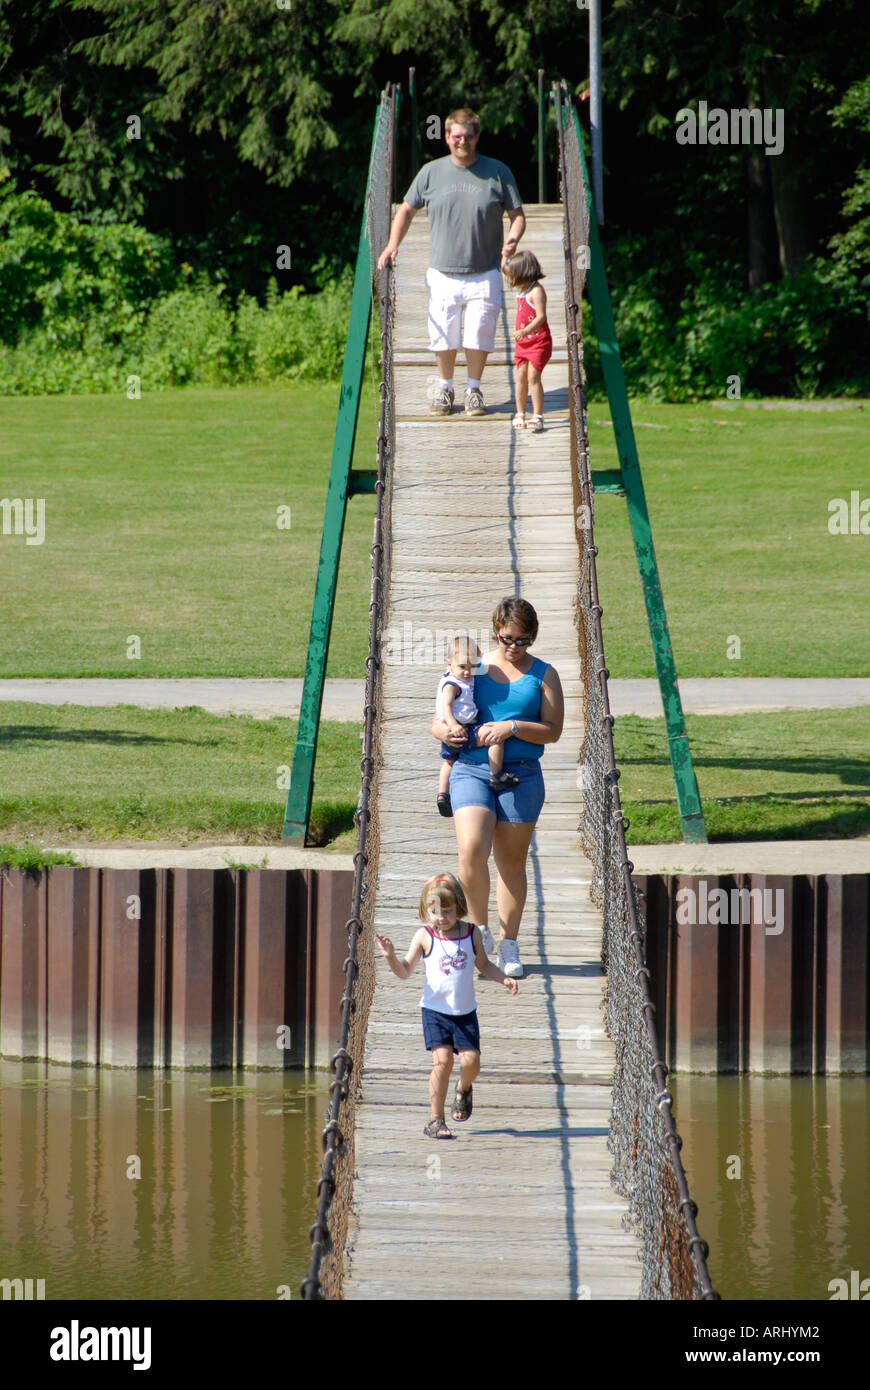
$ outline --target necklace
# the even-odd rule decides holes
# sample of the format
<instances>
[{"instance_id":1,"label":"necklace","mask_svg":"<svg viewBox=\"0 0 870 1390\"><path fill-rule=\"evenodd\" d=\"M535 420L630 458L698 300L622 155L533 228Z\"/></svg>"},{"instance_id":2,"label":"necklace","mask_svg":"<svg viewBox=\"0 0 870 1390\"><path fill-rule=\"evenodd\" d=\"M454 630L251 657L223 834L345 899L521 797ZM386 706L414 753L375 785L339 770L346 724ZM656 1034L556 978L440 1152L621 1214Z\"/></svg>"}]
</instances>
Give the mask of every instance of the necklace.
<instances>
[{"instance_id":1,"label":"necklace","mask_svg":"<svg viewBox=\"0 0 870 1390\"><path fill-rule=\"evenodd\" d=\"M439 964L441 972L446 976L450 974L452 970L460 971L466 963L468 957L461 944L462 940L461 935L457 942L457 950L452 953L445 949L444 942L450 938L442 938L439 933L437 938L441 946L441 958Z\"/></svg>"}]
</instances>

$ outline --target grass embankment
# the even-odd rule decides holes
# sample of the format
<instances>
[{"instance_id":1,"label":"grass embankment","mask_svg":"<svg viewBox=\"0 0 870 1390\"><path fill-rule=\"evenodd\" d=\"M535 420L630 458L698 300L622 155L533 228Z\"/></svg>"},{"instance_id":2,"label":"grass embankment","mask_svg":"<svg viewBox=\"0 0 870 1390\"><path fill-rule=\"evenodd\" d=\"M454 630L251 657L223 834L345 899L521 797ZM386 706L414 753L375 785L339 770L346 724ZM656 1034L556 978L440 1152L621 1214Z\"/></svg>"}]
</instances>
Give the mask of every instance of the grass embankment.
<instances>
[{"instance_id":1,"label":"grass embankment","mask_svg":"<svg viewBox=\"0 0 870 1390\"><path fill-rule=\"evenodd\" d=\"M3 497L45 498L45 540L28 546L24 537L2 536L4 613L15 615L0 643L0 677L302 676L304 667L322 526L338 387L305 386L169 390L131 401L120 395L65 398L16 398L2 402ZM328 675L365 674L374 497L357 495L348 504ZM356 466L372 468L377 425L375 397L367 380L361 410ZM290 530L278 528L278 508L290 506ZM130 636L140 638L141 658L128 658Z\"/></svg>"},{"instance_id":2,"label":"grass embankment","mask_svg":"<svg viewBox=\"0 0 870 1390\"><path fill-rule=\"evenodd\" d=\"M280 843L285 791L276 785L282 769L290 766L296 726L292 721L212 716L200 710L155 711L121 707L110 710L6 704L0 738L7 793L0 801L3 840L35 840L54 845L122 841L267 845ZM870 707L853 710L805 711L723 717L691 716L687 720L710 838L719 839L827 838L870 834ZM630 843L656 843L681 838L663 721L626 717L616 721L616 742L624 803L631 820ZM359 731L357 725L323 723L318 750L312 830L315 841L339 849L351 848L359 779ZM437 773L437 750L433 744L432 782L433 808Z\"/></svg>"},{"instance_id":3,"label":"grass embankment","mask_svg":"<svg viewBox=\"0 0 870 1390\"><path fill-rule=\"evenodd\" d=\"M15 614L0 649L0 676L298 676L303 673L338 387L308 385L166 390L130 402L124 395L7 399L2 402L3 496L45 498L45 540L27 546L24 537L2 537L4 611ZM862 639L859 595L866 592L868 536L829 534L828 501L866 486L869 416L856 407L838 411L768 410L741 404L672 406L635 402L634 419L677 668L681 676L853 676L870 674L870 648ZM624 499L600 494L595 509L608 666L616 677L655 675ZM362 675L367 642L373 498L358 496L349 502L329 669L332 676ZM367 376L360 416L356 466L375 463L376 401ZM616 463L606 406L590 406L592 466L604 468ZM278 530L277 507L290 505L291 530ZM129 659L127 637L140 637L141 658Z\"/></svg>"},{"instance_id":4,"label":"grass embankment","mask_svg":"<svg viewBox=\"0 0 870 1390\"><path fill-rule=\"evenodd\" d=\"M687 716L686 724L710 840L753 840L850 838L870 835L870 706L853 709L807 710L724 716ZM622 801L630 821L629 843L650 844L679 841L681 836L664 720L626 716L616 720L614 735Z\"/></svg>"},{"instance_id":5,"label":"grass embankment","mask_svg":"<svg viewBox=\"0 0 870 1390\"><path fill-rule=\"evenodd\" d=\"M252 845L280 844L286 784L298 724L284 719L260 720L242 716L218 717L193 708L165 712L124 706L109 709L12 703L3 705L0 741L4 770L4 793L0 798L0 823L3 841L79 845L111 841L219 842ZM360 730L354 724L324 723L321 727L315 771L316 790L311 823L312 841L342 850L354 844L353 817L359 793Z\"/></svg>"},{"instance_id":6,"label":"grass embankment","mask_svg":"<svg viewBox=\"0 0 870 1390\"><path fill-rule=\"evenodd\" d=\"M12 868L27 871L35 872L58 865L74 865L78 862L72 853L47 850L36 844L14 845L0 843L0 871Z\"/></svg>"},{"instance_id":7,"label":"grass embankment","mask_svg":"<svg viewBox=\"0 0 870 1390\"><path fill-rule=\"evenodd\" d=\"M169 390L129 401L124 395L9 399L1 403L5 497L45 498L45 539L40 546L8 534L1 537L5 626L0 658L1 676L298 676L303 674L338 387L307 385ZM634 418L678 674L682 676L857 676L870 674L870 649L862 639L861 597L866 591L868 536L830 534L828 503L862 487L858 461L867 454L868 418L860 409L807 411L745 404L672 406L635 402ZM0 836L66 843L100 839L221 840L268 844L278 839L284 791L276 786L277 767L290 765L295 727L288 721L225 720L198 713L7 706ZM718 838L867 834L867 711L689 718L688 727L710 834ZM595 511L608 666L615 677L653 676L654 668L624 499L601 494ZM616 731L623 791L635 843L680 837L662 721L619 720ZM349 502L328 675L362 677L367 644L372 498L358 496ZM323 726L315 786L315 837L347 844L358 791L358 740L354 726ZM592 466L610 467L616 462L606 406L591 405ZM366 379L355 466L373 466L377 401ZM278 529L278 507L291 508L291 529ZM140 640L140 659L128 657L133 635Z\"/></svg>"}]
</instances>

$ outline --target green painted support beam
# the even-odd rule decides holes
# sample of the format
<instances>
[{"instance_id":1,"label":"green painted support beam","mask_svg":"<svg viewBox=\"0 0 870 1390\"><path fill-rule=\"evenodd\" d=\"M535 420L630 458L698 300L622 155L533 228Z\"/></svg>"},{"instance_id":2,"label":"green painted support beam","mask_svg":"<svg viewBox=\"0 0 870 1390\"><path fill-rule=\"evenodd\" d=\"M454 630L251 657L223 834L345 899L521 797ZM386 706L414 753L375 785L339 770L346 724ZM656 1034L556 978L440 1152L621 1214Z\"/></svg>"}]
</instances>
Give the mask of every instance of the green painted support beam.
<instances>
[{"instance_id":1,"label":"green painted support beam","mask_svg":"<svg viewBox=\"0 0 870 1390\"><path fill-rule=\"evenodd\" d=\"M586 165L578 114L571 105L589 198L589 236L587 281L595 324L625 493L665 716L678 807L685 842L702 842L707 840L704 818L690 751L656 559L632 421Z\"/></svg>"},{"instance_id":2,"label":"green painted support beam","mask_svg":"<svg viewBox=\"0 0 870 1390\"><path fill-rule=\"evenodd\" d=\"M604 469L600 470L589 470L593 486L595 492L610 492L625 495L625 485L620 469Z\"/></svg>"},{"instance_id":3,"label":"green painted support beam","mask_svg":"<svg viewBox=\"0 0 870 1390\"><path fill-rule=\"evenodd\" d=\"M282 832L283 838L304 843L310 816L317 737L334 605L347 498L353 491L374 491L366 486L355 486L351 466L372 303L370 254L363 215L357 258L323 527L298 728Z\"/></svg>"},{"instance_id":4,"label":"green painted support beam","mask_svg":"<svg viewBox=\"0 0 870 1390\"><path fill-rule=\"evenodd\" d=\"M349 493L352 495L375 494L378 475L377 470L351 469L350 474Z\"/></svg>"}]
</instances>

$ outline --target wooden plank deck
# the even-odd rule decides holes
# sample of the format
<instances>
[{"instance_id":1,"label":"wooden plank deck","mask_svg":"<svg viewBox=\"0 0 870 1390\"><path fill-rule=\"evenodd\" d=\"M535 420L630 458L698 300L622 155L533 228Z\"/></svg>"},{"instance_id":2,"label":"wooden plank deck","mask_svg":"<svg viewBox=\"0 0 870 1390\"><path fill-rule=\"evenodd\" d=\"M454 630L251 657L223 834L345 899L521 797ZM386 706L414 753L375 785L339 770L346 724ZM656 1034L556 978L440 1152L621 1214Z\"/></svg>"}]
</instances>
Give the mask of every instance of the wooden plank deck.
<instances>
[{"instance_id":1,"label":"wooden plank deck","mask_svg":"<svg viewBox=\"0 0 870 1390\"><path fill-rule=\"evenodd\" d=\"M392 499L390 605L386 621L397 642L384 671L379 796L380 855L374 918L403 955L413 933L421 885L431 873L457 868L454 828L435 811L439 757L428 730L443 658L434 638L451 627L488 631L492 610L503 595L517 593L533 602L541 623L535 652L555 664L566 690L567 718L562 740L544 751L547 798L529 854L529 898L519 938L526 973L515 999L494 982L476 981L483 1055L473 1114L452 1143L426 1140L428 1062L420 1024L421 969L408 983L397 980L379 955L355 1130L356 1168L343 1294L350 1299L636 1299L641 1274L636 1241L622 1226L624 1203L610 1185L607 1147L613 1055L601 1019L600 914L589 901L590 866L578 846L576 768L582 733L582 678L574 613L578 565L569 454L561 212L554 207L528 208L526 243L544 265L556 354L546 370L545 433L535 436L511 431L513 294L507 294L496 347L483 378L487 417L430 419L426 386L438 376L425 337L428 240L425 215L418 214L398 254L395 340L397 427ZM456 372L456 401L462 403L465 374L461 353ZM493 890L490 923L497 923Z\"/></svg>"}]
</instances>

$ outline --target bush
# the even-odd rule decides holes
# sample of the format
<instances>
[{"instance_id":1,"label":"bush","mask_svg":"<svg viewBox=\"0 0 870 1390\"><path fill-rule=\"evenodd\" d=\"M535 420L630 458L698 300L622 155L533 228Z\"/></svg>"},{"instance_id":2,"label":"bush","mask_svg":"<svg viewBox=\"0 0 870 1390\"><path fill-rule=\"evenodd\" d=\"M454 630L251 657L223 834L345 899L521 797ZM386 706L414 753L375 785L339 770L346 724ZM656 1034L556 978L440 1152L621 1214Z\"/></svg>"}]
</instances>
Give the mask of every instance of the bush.
<instances>
[{"instance_id":1,"label":"bush","mask_svg":"<svg viewBox=\"0 0 870 1390\"><path fill-rule=\"evenodd\" d=\"M177 282L179 273L172 263L170 244L132 224L86 225L70 214L56 212L47 202L31 192L17 193L7 171L0 170L0 342L12 348L34 331L42 330L42 341L60 352L83 351L87 337L95 332L119 345L142 329L151 302Z\"/></svg>"},{"instance_id":2,"label":"bush","mask_svg":"<svg viewBox=\"0 0 870 1390\"><path fill-rule=\"evenodd\" d=\"M678 402L725 395L729 377L739 376L741 396L781 395L811 398L819 394L866 394L870 389L870 375L863 346L867 332L866 296L857 277L821 257L810 258L799 273L751 293L741 287L741 268L716 262L715 257L688 253L678 276L674 265L651 256L648 244L638 241L618 243L609 253L614 281L626 286L614 294L617 335L629 390L634 394ZM588 306L584 321L587 372L592 397L602 395L599 348Z\"/></svg>"},{"instance_id":3,"label":"bush","mask_svg":"<svg viewBox=\"0 0 870 1390\"><path fill-rule=\"evenodd\" d=\"M190 384L221 384L236 380L236 350L233 313L223 297L223 287L210 285L203 274L196 285L175 291L160 299L152 309L142 336L141 359L137 370L145 390L164 385L179 386Z\"/></svg>"},{"instance_id":4,"label":"bush","mask_svg":"<svg viewBox=\"0 0 870 1390\"><path fill-rule=\"evenodd\" d=\"M264 306L242 293L236 305L202 272L193 283L183 283L188 267L174 267L168 242L128 223L85 224L29 192L19 193L0 169L0 394L39 394L119 391L136 374L145 390L169 386L303 379L337 380L341 373L352 288L350 267L313 295L296 286L281 294L271 281ZM742 288L742 269L710 247L676 246L671 234L653 230L644 236L624 237L607 248L608 268L615 286L617 333L629 391L674 402L725 395L729 377L739 376L742 396L868 393L870 377L863 346L867 331L867 297L858 260L811 258L800 273L752 294ZM585 320L587 372L592 396L602 395L598 343L588 311Z\"/></svg>"},{"instance_id":5,"label":"bush","mask_svg":"<svg viewBox=\"0 0 870 1390\"><path fill-rule=\"evenodd\" d=\"M318 294L304 295L298 286L281 295L271 281L265 307L243 294L234 310L222 286L213 284L203 272L192 285L179 283L187 267L173 268L168 243L128 224L89 225L58 211L32 193L18 193L0 170L0 393L10 395L122 391L130 374L139 376L143 389L192 384L231 384L249 380L338 379L341 373L352 287L350 268Z\"/></svg>"},{"instance_id":6,"label":"bush","mask_svg":"<svg viewBox=\"0 0 870 1390\"><path fill-rule=\"evenodd\" d=\"M239 302L237 325L239 348L252 378L258 380L319 379L338 379L341 375L352 289L352 274L348 266L339 278L315 295L304 295L298 286L279 296L274 281L269 284L266 306L262 310L253 299L242 296Z\"/></svg>"}]
</instances>

